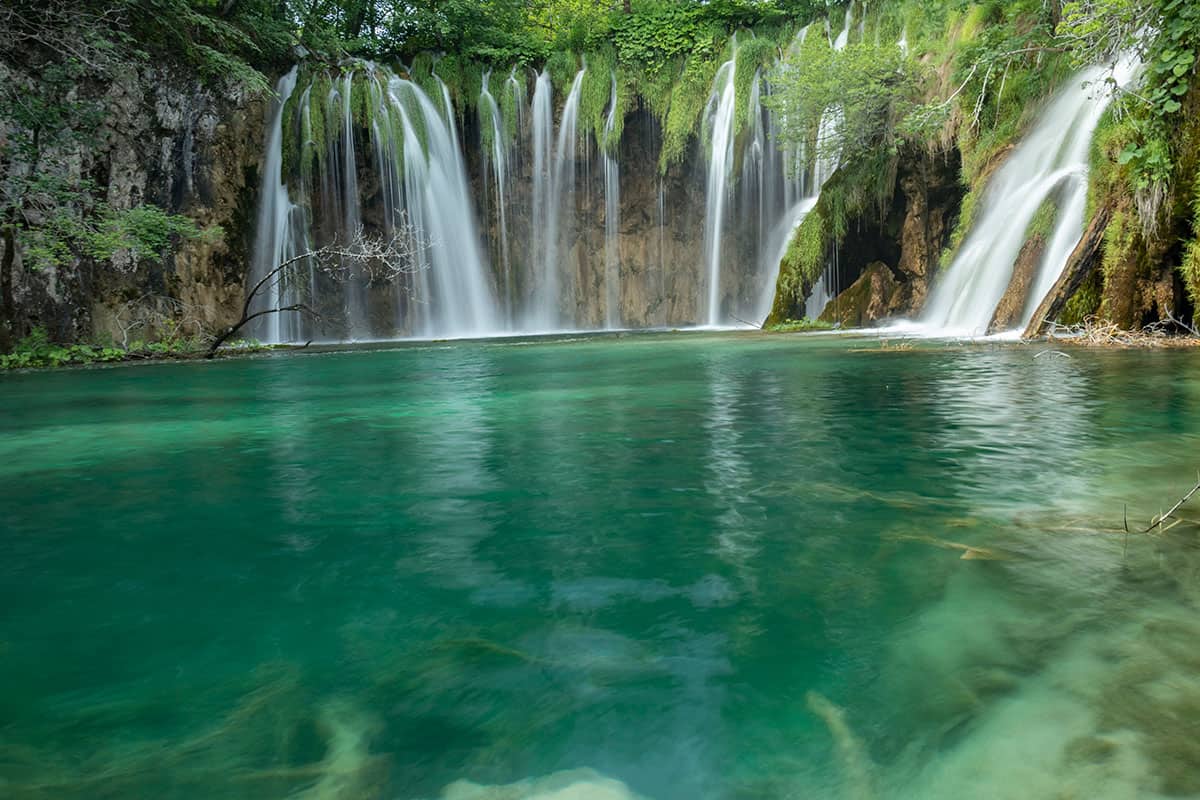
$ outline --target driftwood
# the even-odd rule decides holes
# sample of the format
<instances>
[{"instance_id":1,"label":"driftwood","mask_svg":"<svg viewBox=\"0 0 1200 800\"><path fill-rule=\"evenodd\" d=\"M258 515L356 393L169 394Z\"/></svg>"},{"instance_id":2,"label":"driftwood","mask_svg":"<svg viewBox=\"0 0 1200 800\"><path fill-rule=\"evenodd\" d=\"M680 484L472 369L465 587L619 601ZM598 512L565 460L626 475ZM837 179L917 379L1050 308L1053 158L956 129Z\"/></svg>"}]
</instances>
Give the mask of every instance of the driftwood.
<instances>
[{"instance_id":1,"label":"driftwood","mask_svg":"<svg viewBox=\"0 0 1200 800\"><path fill-rule=\"evenodd\" d=\"M1098 210L1092 221L1086 229L1081 240L1069 257L1062 273L1050 291L1037 308L1023 334L1023 339L1035 338L1040 334L1047 323L1061 313L1068 300L1079 289L1094 265L1106 230L1112 216L1113 208L1107 205Z\"/></svg>"},{"instance_id":2,"label":"driftwood","mask_svg":"<svg viewBox=\"0 0 1200 800\"><path fill-rule=\"evenodd\" d=\"M1148 533L1157 528L1161 527L1166 520L1172 518L1175 513L1194 495L1200 490L1200 476L1198 476L1198 480L1195 486L1182 497L1170 510L1165 513L1161 513L1153 519L1151 525L1145 529L1137 532L1142 533ZM1128 522L1126 518L1125 523L1125 532L1129 534Z\"/></svg>"}]
</instances>

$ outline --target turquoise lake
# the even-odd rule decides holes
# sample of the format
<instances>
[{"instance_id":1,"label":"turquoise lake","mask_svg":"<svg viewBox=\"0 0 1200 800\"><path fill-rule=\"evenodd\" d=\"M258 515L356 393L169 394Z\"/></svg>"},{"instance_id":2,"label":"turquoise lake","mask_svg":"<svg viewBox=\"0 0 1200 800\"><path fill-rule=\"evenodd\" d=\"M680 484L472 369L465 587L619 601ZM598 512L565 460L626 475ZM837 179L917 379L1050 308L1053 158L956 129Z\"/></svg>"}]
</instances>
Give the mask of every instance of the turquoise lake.
<instances>
[{"instance_id":1,"label":"turquoise lake","mask_svg":"<svg viewBox=\"0 0 1200 800\"><path fill-rule=\"evenodd\" d=\"M547 340L436 343L0 376L0 798L48 798L497 798L700 800L1200 797L1200 524L1183 520L1157 535L1123 534L1123 516L1138 531L1195 485L1200 464L1200 353L933 343L898 346L870 338L668 333ZM1179 514L1200 520L1200 499Z\"/></svg>"}]
</instances>

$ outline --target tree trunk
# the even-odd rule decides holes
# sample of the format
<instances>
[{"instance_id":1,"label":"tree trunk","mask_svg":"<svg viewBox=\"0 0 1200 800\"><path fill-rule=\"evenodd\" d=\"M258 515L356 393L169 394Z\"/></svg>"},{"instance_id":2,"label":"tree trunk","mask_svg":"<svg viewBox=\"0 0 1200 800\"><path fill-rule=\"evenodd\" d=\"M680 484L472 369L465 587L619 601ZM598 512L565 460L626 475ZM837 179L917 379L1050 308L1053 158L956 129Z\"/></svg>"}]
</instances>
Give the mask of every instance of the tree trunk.
<instances>
[{"instance_id":1,"label":"tree trunk","mask_svg":"<svg viewBox=\"0 0 1200 800\"><path fill-rule=\"evenodd\" d=\"M1071 254L1061 275L1035 312L1022 337L1028 339L1040 335L1046 324L1058 316L1070 298L1080 287L1093 267L1113 211L1109 205L1098 210L1079 243Z\"/></svg>"}]
</instances>

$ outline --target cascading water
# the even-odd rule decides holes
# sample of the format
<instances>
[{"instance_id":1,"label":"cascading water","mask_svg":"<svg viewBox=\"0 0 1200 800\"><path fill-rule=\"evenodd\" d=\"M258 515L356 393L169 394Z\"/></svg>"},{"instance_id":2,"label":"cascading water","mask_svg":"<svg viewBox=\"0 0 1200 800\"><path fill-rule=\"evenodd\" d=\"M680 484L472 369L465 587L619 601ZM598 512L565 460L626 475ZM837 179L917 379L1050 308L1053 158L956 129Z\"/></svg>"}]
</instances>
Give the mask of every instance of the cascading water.
<instances>
[{"instance_id":1,"label":"cascading water","mask_svg":"<svg viewBox=\"0 0 1200 800\"><path fill-rule=\"evenodd\" d=\"M552 137L551 86L548 74L544 72L539 76L534 97L534 198L533 225L537 232L534 251L539 267L529 310L525 323L528 329L546 331L563 329L564 290L570 289L572 274L562 263L561 246L569 231L563 227L563 211L568 212L567 227L572 224L575 207L575 168L578 110L582 83L586 69L577 72L565 102L551 161L549 144Z\"/></svg>"},{"instance_id":2,"label":"cascading water","mask_svg":"<svg viewBox=\"0 0 1200 800\"><path fill-rule=\"evenodd\" d=\"M550 245L546 227L551 199L552 179L553 109L552 102L553 86L548 71L543 71L537 76L532 103L532 164L531 253L537 267L542 267L545 253ZM549 285L541 280L544 276L536 274L527 302L529 310L523 322L530 329L550 330L557 324L557 272Z\"/></svg>"},{"instance_id":3,"label":"cascading water","mask_svg":"<svg viewBox=\"0 0 1200 800\"><path fill-rule=\"evenodd\" d=\"M734 133L736 50L735 41L735 55L719 67L705 114L709 146L706 200L704 255L707 269L705 316L708 326L721 325L721 245L729 187L732 177L734 161Z\"/></svg>"},{"instance_id":4,"label":"cascading water","mask_svg":"<svg viewBox=\"0 0 1200 800\"><path fill-rule=\"evenodd\" d=\"M608 109L596 141L578 121L587 65L576 74L564 98L556 105L548 72L526 78L513 70L502 83L495 73L484 74L464 136L478 145L476 184L471 185L450 93L435 74L400 73L360 60L309 72L305 84L281 82L282 102L270 117L255 270L260 276L289 254L351 241L359 229L372 238L416 228L423 238L414 269L389 285L305 265L263 297L262 307L310 296L322 317L284 314L264 317L255 333L265 341L466 336L690 323L719 326L766 315L786 238L812 204L823 171L808 163L802 146L782 151L774 145L781 121L763 107L771 90L765 68L751 81L747 108L736 108L736 56L719 69L703 119L702 147L706 156L703 243L689 223L700 210L687 205L694 193L681 185L679 212L666 206L667 190L692 176L666 174L650 185L624 171L613 137L622 125L619 78L610 73ZM657 206L649 215L648 247L623 247L621 201ZM629 152L654 153L658 128L645 111L640 134ZM474 219L475 202L485 214L485 239ZM594 176L589 166L593 146L601 160ZM721 252L739 252L739 259L722 265ZM623 221L633 232L641 228L636 214ZM748 123L735 131L743 109Z\"/></svg>"},{"instance_id":5,"label":"cascading water","mask_svg":"<svg viewBox=\"0 0 1200 800\"><path fill-rule=\"evenodd\" d=\"M369 63L358 63L331 81L327 97L307 89L302 96L300 166L292 168L291 190L283 164L284 117L295 83L294 71L280 83L281 104L269 130L254 275L261 277L292 254L328 243L351 247L360 232L385 238L412 227L419 241L403 282L388 291L371 285L364 276L351 275L333 288L315 277L310 290L343 293L340 327L318 331L319 336L338 338L487 335L502 329L474 217L462 156L446 89L442 87L441 109L414 83ZM299 341L313 334L310 320L292 314L259 332L266 341ZM360 162L373 165L378 173L381 214L364 214L357 177ZM320 181L311 181L311 159L320 159ZM287 295L269 297L276 306L289 304ZM358 153L359 140L370 149L370 157ZM311 209L313 193L319 194L319 206ZM315 144L319 139L327 142L323 150Z\"/></svg>"},{"instance_id":6,"label":"cascading water","mask_svg":"<svg viewBox=\"0 0 1200 800\"><path fill-rule=\"evenodd\" d=\"M818 195L820 189L839 167L841 160L841 150L830 143L837 141L844 118L842 106L832 106L824 110L819 123L817 135L818 151L814 166L814 182ZM806 300L805 317L815 320L822 314L826 305L838 294L836 254L835 259L826 265ZM835 52L843 51L848 44L853 21L853 3L847 6L843 28L831 46ZM804 213L811 209L811 204Z\"/></svg>"},{"instance_id":7,"label":"cascading water","mask_svg":"<svg viewBox=\"0 0 1200 800\"><path fill-rule=\"evenodd\" d=\"M266 280L251 306L252 313L262 313L253 329L257 339L269 342L290 341L298 337L297 315L292 313L273 313L272 310L303 302L295 282L268 277L276 267L309 250L302 208L291 200L282 173L283 112L296 87L298 68L294 68L281 78L276 87L277 101L273 107L267 129L267 145L257 218L256 235L250 280L251 288Z\"/></svg>"},{"instance_id":8,"label":"cascading water","mask_svg":"<svg viewBox=\"0 0 1200 800\"><path fill-rule=\"evenodd\" d=\"M503 298L506 322L511 324L515 300L510 294L514 283L509 248L508 221L508 207L510 191L507 179L508 172L509 146L499 106L492 94L489 86L491 74L490 70L483 75L479 106L481 129L490 131L491 146L483 151L484 175L488 175L487 164L491 166L490 175L494 184L489 188L485 182L485 199L494 194L496 208L498 241L496 247L500 254L502 272L501 280L506 292Z\"/></svg>"},{"instance_id":9,"label":"cascading water","mask_svg":"<svg viewBox=\"0 0 1200 800\"><path fill-rule=\"evenodd\" d=\"M605 188L605 288L606 298L605 309L606 327L610 329L620 328L622 324L620 309L620 262L619 249L620 185L619 164L612 151L611 137L615 128L618 105L618 90L615 72L611 79L610 103L604 131L605 140L601 143Z\"/></svg>"},{"instance_id":10,"label":"cascading water","mask_svg":"<svg viewBox=\"0 0 1200 800\"><path fill-rule=\"evenodd\" d=\"M1033 128L989 182L974 221L955 258L931 296L919 325L924 331L940 335L980 336L987 333L998 305L1006 291L1029 228L1040 207L1051 197L1058 198L1054 227L1022 314L1025 324L1060 274L1082 234L1087 191L1088 155L1092 136L1113 95L1103 80L1109 69L1095 66L1074 77L1053 98ZM1130 81L1137 67L1127 59L1116 66L1113 74L1119 85Z\"/></svg>"}]
</instances>

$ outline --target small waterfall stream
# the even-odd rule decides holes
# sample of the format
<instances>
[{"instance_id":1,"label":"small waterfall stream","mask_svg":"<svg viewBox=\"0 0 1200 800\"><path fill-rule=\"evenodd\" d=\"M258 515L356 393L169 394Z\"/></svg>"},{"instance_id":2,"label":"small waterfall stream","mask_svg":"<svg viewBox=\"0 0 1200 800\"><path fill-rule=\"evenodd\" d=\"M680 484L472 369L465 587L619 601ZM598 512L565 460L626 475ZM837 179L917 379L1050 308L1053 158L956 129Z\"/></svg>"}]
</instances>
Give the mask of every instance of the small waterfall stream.
<instances>
[{"instance_id":1,"label":"small waterfall stream","mask_svg":"<svg viewBox=\"0 0 1200 800\"><path fill-rule=\"evenodd\" d=\"M608 114L606 118L604 133L605 140L601 144L604 175L605 197L605 319L607 329L616 329L622 326L620 307L620 258L618 241L620 222L620 180L619 163L612 151L614 146L609 140L614 131L618 109L617 79L615 73L611 76L611 90Z\"/></svg>"},{"instance_id":2,"label":"small waterfall stream","mask_svg":"<svg viewBox=\"0 0 1200 800\"><path fill-rule=\"evenodd\" d=\"M283 112L296 87L298 71L295 67L277 83L276 92L279 99L273 107L267 127L267 141L261 186L250 280L250 287L259 284L278 265L309 250L305 227L299 218L304 211L292 201L282 175ZM273 309L302 302L294 284L278 280L268 280L250 308L253 313L265 312L254 327L254 333L259 339L270 342L289 341L299 337L298 314L268 313Z\"/></svg>"},{"instance_id":3,"label":"small waterfall stream","mask_svg":"<svg viewBox=\"0 0 1200 800\"><path fill-rule=\"evenodd\" d=\"M509 202L510 189L507 178L508 172L509 147L499 106L490 91L490 70L483 75L479 106L481 129L490 130L491 146L482 153L485 179L484 194L485 200L494 196L498 223L498 240L496 247L500 254L502 272L500 278L506 290L503 300L505 320L511 325L514 301L510 291L514 284L509 246L507 206ZM492 180L491 187L486 183L489 173ZM490 173L486 167L490 164Z\"/></svg>"},{"instance_id":4,"label":"small waterfall stream","mask_svg":"<svg viewBox=\"0 0 1200 800\"><path fill-rule=\"evenodd\" d=\"M933 290L919 326L924 331L941 335L979 336L987 334L997 308L1013 276L1014 266L1027 239L1031 223L1044 203L1051 200L1057 207L1048 244L1041 258L1031 292L1026 297L1022 318L1025 323L1061 273L1072 250L1082 236L1087 192L1088 152L1093 134L1113 95L1103 81L1109 68L1095 66L1075 76L1053 97L1033 128L989 181L970 229L946 273ZM1120 84L1129 81L1137 68L1127 59L1116 66L1114 76Z\"/></svg>"},{"instance_id":5,"label":"small waterfall stream","mask_svg":"<svg viewBox=\"0 0 1200 800\"><path fill-rule=\"evenodd\" d=\"M539 75L534 102L535 209L532 223L540 241L535 240L535 257L539 265L538 277L525 325L530 331L559 331L563 326L564 296L573 286L571 270L564 270L561 262L563 255L562 245L574 221L575 199L575 171L578 109L585 68L576 73L565 102L551 160L550 141L553 135L553 122L551 108L551 84L548 74ZM564 210L567 214L564 228Z\"/></svg>"},{"instance_id":6,"label":"small waterfall stream","mask_svg":"<svg viewBox=\"0 0 1200 800\"><path fill-rule=\"evenodd\" d=\"M736 49L733 57L721 65L714 80L714 89L705 112L706 128L709 148L706 197L704 256L706 268L706 302L703 306L706 324L717 327L723 321L721 306L721 249L726 210L734 163L734 133Z\"/></svg>"}]
</instances>

